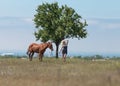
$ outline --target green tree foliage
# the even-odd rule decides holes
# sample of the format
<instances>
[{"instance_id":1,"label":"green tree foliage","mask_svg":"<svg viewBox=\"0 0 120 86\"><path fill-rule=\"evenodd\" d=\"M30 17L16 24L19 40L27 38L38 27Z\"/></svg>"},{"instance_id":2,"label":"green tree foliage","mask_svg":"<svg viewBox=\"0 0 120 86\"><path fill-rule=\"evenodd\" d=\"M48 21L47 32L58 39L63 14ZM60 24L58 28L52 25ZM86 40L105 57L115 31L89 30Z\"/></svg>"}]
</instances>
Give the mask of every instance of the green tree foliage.
<instances>
[{"instance_id":1,"label":"green tree foliage","mask_svg":"<svg viewBox=\"0 0 120 86\"><path fill-rule=\"evenodd\" d=\"M76 13L75 10L70 7L66 6L68 5L63 6L63 5L60 7L57 2L51 4L47 3L43 3L43 4L38 6L37 10L36 10L37 12L34 16L34 20L37 30L35 32L35 36L37 40L42 40L40 41L45 42L49 40L50 40L55 43L56 47L56 58L58 58L58 51L59 45L62 39L65 38L76 38L80 39L81 38L85 38L87 36L87 32L85 28L87 25L86 21L83 21L81 16Z\"/></svg>"}]
</instances>

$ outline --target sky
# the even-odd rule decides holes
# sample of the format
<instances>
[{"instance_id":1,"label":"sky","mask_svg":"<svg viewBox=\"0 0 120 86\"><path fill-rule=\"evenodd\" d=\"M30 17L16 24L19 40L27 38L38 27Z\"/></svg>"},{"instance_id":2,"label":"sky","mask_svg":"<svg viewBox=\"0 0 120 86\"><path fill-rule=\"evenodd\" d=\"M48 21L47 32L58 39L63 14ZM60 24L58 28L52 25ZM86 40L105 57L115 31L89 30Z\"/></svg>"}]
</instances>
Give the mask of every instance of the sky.
<instances>
[{"instance_id":1,"label":"sky","mask_svg":"<svg viewBox=\"0 0 120 86\"><path fill-rule=\"evenodd\" d=\"M86 28L88 33L87 38L79 40L75 38L76 39L69 39L68 51L70 53L68 54L75 53L82 55L80 54L85 53L93 53L98 54L111 53L115 55L119 54L120 52L120 46L119 48L120 42L120 4L119 6L120 0L28 0L19 0L21 1L15 0L1 0L0 3L0 51L22 51L26 52L27 49L29 44L35 42L40 43L40 41L36 41L34 34L35 29L36 29L33 21L32 21L36 12L35 10L37 9L38 5L40 5L47 2L50 3L58 2L59 6L63 5L67 5L68 7L72 7L78 14L82 16L83 19L86 19L88 25Z\"/></svg>"}]
</instances>

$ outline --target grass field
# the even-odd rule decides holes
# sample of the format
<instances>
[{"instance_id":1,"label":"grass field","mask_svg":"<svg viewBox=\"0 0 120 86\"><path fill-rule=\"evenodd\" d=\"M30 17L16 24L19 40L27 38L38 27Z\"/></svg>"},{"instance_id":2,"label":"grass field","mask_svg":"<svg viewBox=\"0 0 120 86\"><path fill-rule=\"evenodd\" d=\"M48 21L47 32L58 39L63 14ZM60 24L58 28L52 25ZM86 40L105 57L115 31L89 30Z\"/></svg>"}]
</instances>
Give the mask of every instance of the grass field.
<instances>
[{"instance_id":1,"label":"grass field","mask_svg":"<svg viewBox=\"0 0 120 86\"><path fill-rule=\"evenodd\" d=\"M0 58L0 86L120 86L120 60L99 60L95 61L82 59L77 59L71 58L73 59L67 59L67 62L62 62L62 59L49 58L45 58L44 57L43 62L39 62L39 60L37 59L33 59L33 61L28 61L28 59L7 58Z\"/></svg>"}]
</instances>

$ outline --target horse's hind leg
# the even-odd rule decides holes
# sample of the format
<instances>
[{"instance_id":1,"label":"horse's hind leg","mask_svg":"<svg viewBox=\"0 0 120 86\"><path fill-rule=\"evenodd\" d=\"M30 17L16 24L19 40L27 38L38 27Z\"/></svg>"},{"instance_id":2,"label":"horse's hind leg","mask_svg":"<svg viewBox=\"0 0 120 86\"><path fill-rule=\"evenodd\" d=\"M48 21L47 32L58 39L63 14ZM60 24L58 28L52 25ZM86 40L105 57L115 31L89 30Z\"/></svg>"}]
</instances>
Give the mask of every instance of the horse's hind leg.
<instances>
[{"instance_id":1,"label":"horse's hind leg","mask_svg":"<svg viewBox=\"0 0 120 86\"><path fill-rule=\"evenodd\" d=\"M34 54L34 52L29 52L28 57L29 55L29 60L32 61L32 58Z\"/></svg>"},{"instance_id":2,"label":"horse's hind leg","mask_svg":"<svg viewBox=\"0 0 120 86\"><path fill-rule=\"evenodd\" d=\"M31 54L30 60L32 61L32 60L34 53L33 51Z\"/></svg>"},{"instance_id":3,"label":"horse's hind leg","mask_svg":"<svg viewBox=\"0 0 120 86\"><path fill-rule=\"evenodd\" d=\"M29 52L28 56L29 54L29 60L32 61L31 56L31 52Z\"/></svg>"},{"instance_id":4,"label":"horse's hind leg","mask_svg":"<svg viewBox=\"0 0 120 86\"><path fill-rule=\"evenodd\" d=\"M29 55L29 59L31 62L34 54L34 53L35 52L30 52Z\"/></svg>"}]
</instances>

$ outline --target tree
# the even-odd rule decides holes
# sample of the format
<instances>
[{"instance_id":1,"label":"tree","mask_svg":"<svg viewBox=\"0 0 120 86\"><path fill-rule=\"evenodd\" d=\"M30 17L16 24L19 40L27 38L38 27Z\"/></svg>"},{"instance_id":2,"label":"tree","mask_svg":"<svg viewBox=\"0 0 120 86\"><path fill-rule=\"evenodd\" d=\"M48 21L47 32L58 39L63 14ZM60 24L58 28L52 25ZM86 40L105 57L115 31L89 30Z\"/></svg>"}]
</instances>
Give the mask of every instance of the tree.
<instances>
[{"instance_id":1,"label":"tree","mask_svg":"<svg viewBox=\"0 0 120 86\"><path fill-rule=\"evenodd\" d=\"M43 3L43 4L38 6L37 11L36 9L37 13L34 16L34 22L36 26L37 30L35 32L35 36L37 40L42 40L40 41L45 42L49 40L50 40L55 43L56 47L56 58L58 58L58 53L59 45L63 38L78 38L78 39L82 38L86 38L87 34L87 32L85 28L87 25L86 21L85 20L83 21L81 16L76 13L75 10L70 7L69 7L66 5L63 6L62 4L61 8L56 1L55 3L50 3L52 4L47 3Z\"/></svg>"}]
</instances>

